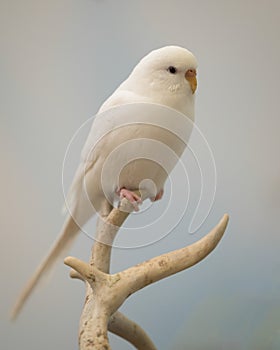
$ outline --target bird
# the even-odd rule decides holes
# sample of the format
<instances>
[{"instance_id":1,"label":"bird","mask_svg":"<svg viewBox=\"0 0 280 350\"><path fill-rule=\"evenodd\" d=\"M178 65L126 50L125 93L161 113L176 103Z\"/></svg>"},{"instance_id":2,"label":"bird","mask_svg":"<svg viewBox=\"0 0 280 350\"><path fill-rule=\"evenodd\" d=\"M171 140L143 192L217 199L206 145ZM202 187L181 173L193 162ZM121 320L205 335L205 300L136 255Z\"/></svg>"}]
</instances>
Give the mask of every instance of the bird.
<instances>
[{"instance_id":1,"label":"bird","mask_svg":"<svg viewBox=\"0 0 280 350\"><path fill-rule=\"evenodd\" d=\"M47 255L28 282L16 301L11 315L12 319L16 318L30 295L46 273L50 271L58 260L67 252L83 226L97 212L101 218L106 218L112 209L113 203L116 198L125 198L132 203L136 212L143 199L149 198L153 201L161 200L164 192L164 184L170 172L185 148L189 135L183 141L171 131L160 125L164 114L163 109L170 111L169 126L177 125L177 118L172 119L172 115L183 116L194 122L195 93L197 88L197 60L193 53L182 47L173 45L159 48L152 51L142 58L129 75L101 106L97 113L86 141L81 153L81 160L75 175L67 197L66 204L68 215L57 239ZM172 149L175 155L174 159L166 163L166 147ZM140 196L134 192L141 187L144 196ZM149 118L156 122L150 123ZM157 158L163 159L157 163Z\"/></svg>"}]
</instances>

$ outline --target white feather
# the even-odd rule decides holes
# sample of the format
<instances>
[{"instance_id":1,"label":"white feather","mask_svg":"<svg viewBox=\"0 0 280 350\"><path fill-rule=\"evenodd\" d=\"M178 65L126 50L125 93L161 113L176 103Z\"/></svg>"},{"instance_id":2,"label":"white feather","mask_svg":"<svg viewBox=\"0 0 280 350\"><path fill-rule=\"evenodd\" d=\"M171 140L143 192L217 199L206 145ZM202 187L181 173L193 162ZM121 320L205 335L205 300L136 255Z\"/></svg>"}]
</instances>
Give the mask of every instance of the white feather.
<instances>
[{"instance_id":1,"label":"white feather","mask_svg":"<svg viewBox=\"0 0 280 350\"><path fill-rule=\"evenodd\" d=\"M130 157L139 153L139 145L131 143L131 147L111 161L109 171L105 175L105 182L101 185L101 173L110 154L118 147L137 138L144 138L159 141L174 150L179 156L182 152L185 145L172 139L171 134L166 131L159 131L159 128L136 124L126 127L118 128L124 121L118 112L118 106L140 103L149 103L166 106L184 114L194 120L194 97L189 84L185 78L185 72L189 69L196 69L197 64L194 56L188 50L174 46L168 46L151 52L139 62L130 75L109 98L105 101L93 123L92 127L82 151L82 159L74 178L67 197L67 207L70 213L56 242L47 256L28 283L18 300L13 311L13 317L16 317L28 297L46 272L52 268L55 262L62 257L73 241L80 229L94 213L108 207L103 185L105 185L106 194L113 200L117 186L123 186L129 189L137 189L143 179L152 179L156 186L157 191L163 188L167 175L155 162L144 159L133 162L125 168L120 178L116 179L114 175L118 167L118 162L124 162ZM144 122L144 115L135 114L131 120ZM171 74L167 71L169 66L176 66L178 74ZM153 146L143 144L143 150L148 153ZM170 171L174 165L174 161L171 160L169 165ZM152 198L156 193L148 193ZM161 154L157 154L160 159Z\"/></svg>"}]
</instances>

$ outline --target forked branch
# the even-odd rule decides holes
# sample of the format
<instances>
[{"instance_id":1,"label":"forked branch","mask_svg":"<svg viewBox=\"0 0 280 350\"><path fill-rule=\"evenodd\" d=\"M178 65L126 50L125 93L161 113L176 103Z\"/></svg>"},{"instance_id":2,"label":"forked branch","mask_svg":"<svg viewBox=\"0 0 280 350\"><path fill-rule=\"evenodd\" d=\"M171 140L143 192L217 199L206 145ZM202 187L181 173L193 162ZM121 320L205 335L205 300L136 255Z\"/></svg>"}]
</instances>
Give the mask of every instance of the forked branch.
<instances>
[{"instance_id":1,"label":"forked branch","mask_svg":"<svg viewBox=\"0 0 280 350\"><path fill-rule=\"evenodd\" d=\"M183 270L194 265L206 257L216 246L224 234L228 221L228 215L225 215L219 223L211 232L201 239L193 244L154 258L115 274L109 274L109 269L111 246L118 230L128 215L128 211L122 211L123 205L127 205L123 199L120 209L113 209L104 223L100 222L98 238L102 238L106 237L106 244L100 242L96 242L93 248L91 260L89 264L72 257L65 258L65 263L77 271L71 274L75 278L79 278L87 282L87 295L84 309L81 320L80 337L80 350L91 349L91 350L104 349L110 349L107 333L107 328L132 343L137 349L144 350L155 350L156 348L143 330L132 321L128 319L117 310L130 295L150 284Z\"/></svg>"}]
</instances>

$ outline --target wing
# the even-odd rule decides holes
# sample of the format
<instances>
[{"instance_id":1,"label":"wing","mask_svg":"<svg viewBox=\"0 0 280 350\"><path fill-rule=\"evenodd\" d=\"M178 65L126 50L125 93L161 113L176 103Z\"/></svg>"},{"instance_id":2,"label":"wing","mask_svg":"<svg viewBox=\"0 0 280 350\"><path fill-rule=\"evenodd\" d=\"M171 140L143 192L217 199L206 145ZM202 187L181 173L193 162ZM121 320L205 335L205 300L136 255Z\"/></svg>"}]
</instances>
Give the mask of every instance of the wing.
<instances>
[{"instance_id":1,"label":"wing","mask_svg":"<svg viewBox=\"0 0 280 350\"><path fill-rule=\"evenodd\" d=\"M72 213L77 213L78 208L85 197L83 185L85 176L89 171L95 171L94 167L102 153L104 142L100 142L106 135L118 125L118 121L115 117L113 107L138 102L145 102L144 98L126 90L116 90L114 94L109 97L104 103L99 110L93 121L91 129L81 153L81 162L76 172L66 198L66 203L65 207Z\"/></svg>"}]
</instances>

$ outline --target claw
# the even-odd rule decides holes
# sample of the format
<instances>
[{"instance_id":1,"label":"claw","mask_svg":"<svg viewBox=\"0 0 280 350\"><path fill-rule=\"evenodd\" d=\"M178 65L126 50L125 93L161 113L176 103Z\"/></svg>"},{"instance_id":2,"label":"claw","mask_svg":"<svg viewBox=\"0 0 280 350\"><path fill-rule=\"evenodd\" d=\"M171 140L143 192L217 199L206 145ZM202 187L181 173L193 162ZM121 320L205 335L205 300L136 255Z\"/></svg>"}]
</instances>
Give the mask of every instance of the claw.
<instances>
[{"instance_id":1,"label":"claw","mask_svg":"<svg viewBox=\"0 0 280 350\"><path fill-rule=\"evenodd\" d=\"M163 197L164 191L165 190L161 189L154 198L151 198L151 201L154 202L159 200Z\"/></svg>"}]
</instances>

